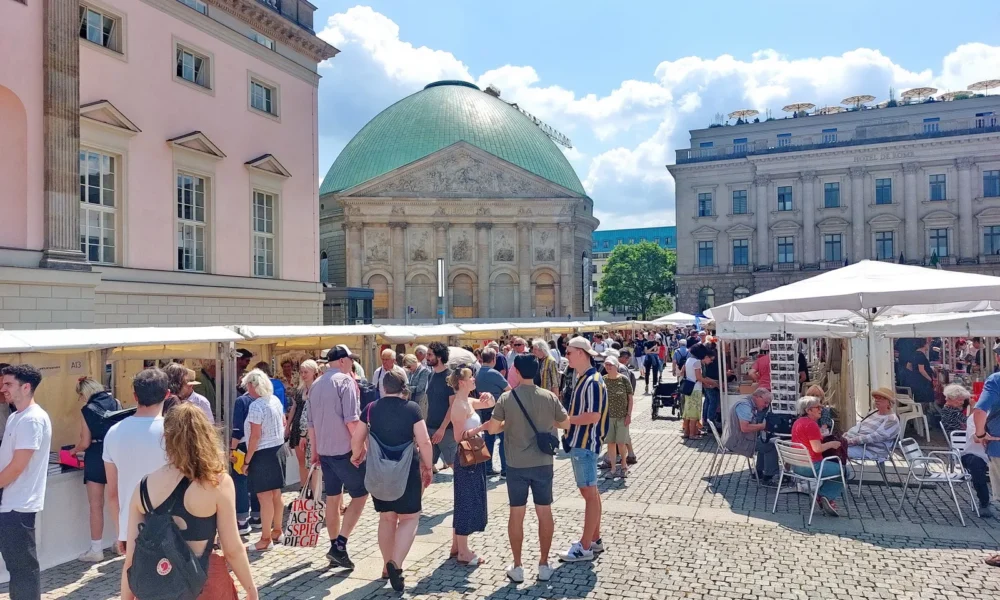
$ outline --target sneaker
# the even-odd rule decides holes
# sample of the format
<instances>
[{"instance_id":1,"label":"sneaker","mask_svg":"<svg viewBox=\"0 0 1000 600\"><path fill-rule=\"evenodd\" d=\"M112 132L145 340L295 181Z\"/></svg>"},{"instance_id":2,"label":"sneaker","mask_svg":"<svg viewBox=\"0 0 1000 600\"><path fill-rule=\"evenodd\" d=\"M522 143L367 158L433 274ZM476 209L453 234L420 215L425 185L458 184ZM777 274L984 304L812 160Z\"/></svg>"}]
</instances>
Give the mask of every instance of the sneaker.
<instances>
[{"instance_id":1,"label":"sneaker","mask_svg":"<svg viewBox=\"0 0 1000 600\"><path fill-rule=\"evenodd\" d=\"M560 560L564 562L573 562L590 561L594 559L594 554L592 550L584 550L579 542L574 542L567 551L559 556Z\"/></svg>"},{"instance_id":2,"label":"sneaker","mask_svg":"<svg viewBox=\"0 0 1000 600\"><path fill-rule=\"evenodd\" d=\"M498 471L492 468L489 468L487 472L487 476L490 477L496 476L500 474Z\"/></svg>"},{"instance_id":3,"label":"sneaker","mask_svg":"<svg viewBox=\"0 0 1000 600\"><path fill-rule=\"evenodd\" d=\"M253 530L260 530L262 527L262 523L260 517L250 517L248 521L249 524Z\"/></svg>"},{"instance_id":4,"label":"sneaker","mask_svg":"<svg viewBox=\"0 0 1000 600\"><path fill-rule=\"evenodd\" d=\"M988 505L984 507L980 506L979 514L981 518L990 518L994 516L994 514Z\"/></svg>"},{"instance_id":5,"label":"sneaker","mask_svg":"<svg viewBox=\"0 0 1000 600\"><path fill-rule=\"evenodd\" d=\"M595 554L603 553L605 550L603 543L603 539L599 538L592 543L591 547L591 551Z\"/></svg>"},{"instance_id":6,"label":"sneaker","mask_svg":"<svg viewBox=\"0 0 1000 600\"><path fill-rule=\"evenodd\" d=\"M341 550L335 547L331 547L330 551L326 554L331 563L346 569L353 570L355 567L354 563L351 561L346 550Z\"/></svg>"},{"instance_id":7,"label":"sneaker","mask_svg":"<svg viewBox=\"0 0 1000 600\"><path fill-rule=\"evenodd\" d=\"M823 512L829 516L838 517L840 516L836 503L825 497L820 496L818 501Z\"/></svg>"},{"instance_id":8,"label":"sneaker","mask_svg":"<svg viewBox=\"0 0 1000 600\"><path fill-rule=\"evenodd\" d=\"M626 461L627 465L633 465L638 463L637 459L635 455L628 455Z\"/></svg>"},{"instance_id":9,"label":"sneaker","mask_svg":"<svg viewBox=\"0 0 1000 600\"><path fill-rule=\"evenodd\" d=\"M250 534L252 530L249 520L242 522L238 523L238 531L241 536L246 536Z\"/></svg>"},{"instance_id":10,"label":"sneaker","mask_svg":"<svg viewBox=\"0 0 1000 600\"><path fill-rule=\"evenodd\" d=\"M520 566L515 566L511 565L506 571L507 576L512 582L517 583L521 583L524 581L524 577L523 568Z\"/></svg>"},{"instance_id":11,"label":"sneaker","mask_svg":"<svg viewBox=\"0 0 1000 600\"><path fill-rule=\"evenodd\" d=\"M103 550L93 551L95 550L89 550L78 557L78 561L94 563L101 562L104 560L104 555Z\"/></svg>"},{"instance_id":12,"label":"sneaker","mask_svg":"<svg viewBox=\"0 0 1000 600\"><path fill-rule=\"evenodd\" d=\"M538 581L549 581L554 573L554 570L550 564L546 563L538 566Z\"/></svg>"},{"instance_id":13,"label":"sneaker","mask_svg":"<svg viewBox=\"0 0 1000 600\"><path fill-rule=\"evenodd\" d=\"M500 474L500 479L502 480L506 480L507 476L507 475L506 471L501 471Z\"/></svg>"}]
</instances>

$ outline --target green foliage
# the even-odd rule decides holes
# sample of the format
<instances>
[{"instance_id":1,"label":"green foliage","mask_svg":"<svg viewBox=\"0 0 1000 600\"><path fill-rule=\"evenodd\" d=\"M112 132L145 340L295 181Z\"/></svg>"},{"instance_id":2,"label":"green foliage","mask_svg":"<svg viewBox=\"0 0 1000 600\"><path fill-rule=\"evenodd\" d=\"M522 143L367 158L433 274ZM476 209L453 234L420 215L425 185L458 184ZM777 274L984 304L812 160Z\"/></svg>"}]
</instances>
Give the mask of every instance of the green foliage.
<instances>
[{"instance_id":1,"label":"green foliage","mask_svg":"<svg viewBox=\"0 0 1000 600\"><path fill-rule=\"evenodd\" d=\"M675 292L676 254L672 251L664 249L652 242L643 242L638 244L619 245L614 248L605 267L597 300L603 307L624 306L634 309L644 321L650 314L662 311L669 312L672 308L667 297Z\"/></svg>"}]
</instances>

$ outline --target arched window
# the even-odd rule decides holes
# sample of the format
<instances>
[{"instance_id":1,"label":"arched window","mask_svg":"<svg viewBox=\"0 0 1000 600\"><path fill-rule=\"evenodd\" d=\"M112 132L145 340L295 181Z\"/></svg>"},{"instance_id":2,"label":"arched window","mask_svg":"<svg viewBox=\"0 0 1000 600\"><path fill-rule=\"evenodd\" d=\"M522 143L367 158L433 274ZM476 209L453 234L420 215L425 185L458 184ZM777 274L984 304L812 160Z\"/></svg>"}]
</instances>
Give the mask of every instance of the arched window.
<instances>
[{"instance_id":1,"label":"arched window","mask_svg":"<svg viewBox=\"0 0 1000 600\"><path fill-rule=\"evenodd\" d=\"M555 288L553 276L547 273L542 273L537 276L535 287L535 316L542 316L551 317L555 316Z\"/></svg>"},{"instance_id":2,"label":"arched window","mask_svg":"<svg viewBox=\"0 0 1000 600\"><path fill-rule=\"evenodd\" d=\"M368 286L374 291L373 306L373 319L388 319L391 315L391 308L390 303L391 291L387 280L383 275L377 274L371 277L368 282Z\"/></svg>"},{"instance_id":3,"label":"arched window","mask_svg":"<svg viewBox=\"0 0 1000 600\"><path fill-rule=\"evenodd\" d=\"M434 300L436 293L436 287L428 276L421 274L414 276L407 285L408 306L412 306L415 312L411 314L411 318L424 319L434 318Z\"/></svg>"},{"instance_id":4,"label":"arched window","mask_svg":"<svg viewBox=\"0 0 1000 600\"><path fill-rule=\"evenodd\" d=\"M699 292L698 302L699 304L699 311L704 311L714 307L715 305L715 293L713 288L709 287L703 287Z\"/></svg>"},{"instance_id":5,"label":"arched window","mask_svg":"<svg viewBox=\"0 0 1000 600\"><path fill-rule=\"evenodd\" d=\"M320 283L329 283L329 262L327 253L323 251L320 258Z\"/></svg>"},{"instance_id":6,"label":"arched window","mask_svg":"<svg viewBox=\"0 0 1000 600\"><path fill-rule=\"evenodd\" d=\"M512 276L506 273L498 274L491 286L491 293L492 309L489 315L494 318L511 318L516 316L518 286Z\"/></svg>"},{"instance_id":7,"label":"arched window","mask_svg":"<svg viewBox=\"0 0 1000 600\"><path fill-rule=\"evenodd\" d=\"M459 274L454 279L452 285L452 296L451 315L455 318L474 318L474 307L473 303L474 293L474 284L472 278L466 274Z\"/></svg>"},{"instance_id":8,"label":"arched window","mask_svg":"<svg viewBox=\"0 0 1000 600\"><path fill-rule=\"evenodd\" d=\"M743 286L739 286L734 289L733 294L734 300L739 300L747 297L750 295L750 291L747 287Z\"/></svg>"}]
</instances>

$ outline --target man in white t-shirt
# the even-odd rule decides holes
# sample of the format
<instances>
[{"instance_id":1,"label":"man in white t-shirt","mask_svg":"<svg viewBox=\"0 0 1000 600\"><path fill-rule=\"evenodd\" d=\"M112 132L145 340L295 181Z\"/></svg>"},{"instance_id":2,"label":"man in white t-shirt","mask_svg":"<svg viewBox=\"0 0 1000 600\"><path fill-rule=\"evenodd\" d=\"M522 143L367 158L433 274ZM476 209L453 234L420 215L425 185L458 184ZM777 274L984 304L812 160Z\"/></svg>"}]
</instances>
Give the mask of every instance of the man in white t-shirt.
<instances>
[{"instance_id":1,"label":"man in white t-shirt","mask_svg":"<svg viewBox=\"0 0 1000 600\"><path fill-rule=\"evenodd\" d=\"M43 509L52 432L51 422L47 414L34 400L34 394L41 380L41 373L33 366L24 364L4 367L0 373L2 394L14 412L7 419L0 450L0 551L10 576L9 592L12 600L40 599L40 574L35 541L35 515Z\"/></svg>"},{"instance_id":2,"label":"man in white t-shirt","mask_svg":"<svg viewBox=\"0 0 1000 600\"><path fill-rule=\"evenodd\" d=\"M382 381L386 373L396 368L396 353L390 349L386 349L381 352L380 358L381 360L381 366L374 371L372 382L378 387L380 397L385 395L384 389Z\"/></svg>"},{"instance_id":3,"label":"man in white t-shirt","mask_svg":"<svg viewBox=\"0 0 1000 600\"><path fill-rule=\"evenodd\" d=\"M157 368L149 368L138 373L133 380L134 396L138 405L136 413L113 426L105 436L103 458L105 463L109 496L109 505L113 514L118 513L118 551L123 554L128 528L129 508L133 494L143 477L165 465L167 461L165 450L162 409L164 401L169 394L169 379L165 372Z\"/></svg>"}]
</instances>

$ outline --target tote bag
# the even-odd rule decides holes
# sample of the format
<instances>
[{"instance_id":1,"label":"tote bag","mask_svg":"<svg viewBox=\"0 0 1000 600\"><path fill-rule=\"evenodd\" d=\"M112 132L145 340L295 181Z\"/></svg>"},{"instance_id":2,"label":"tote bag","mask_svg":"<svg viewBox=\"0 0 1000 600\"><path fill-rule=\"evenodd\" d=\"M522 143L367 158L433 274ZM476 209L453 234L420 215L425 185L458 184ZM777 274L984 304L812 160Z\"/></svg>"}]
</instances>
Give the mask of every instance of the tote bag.
<instances>
[{"instance_id":1,"label":"tote bag","mask_svg":"<svg viewBox=\"0 0 1000 600\"><path fill-rule=\"evenodd\" d=\"M310 468L299 496L287 505L285 518L284 545L291 547L317 547L320 533L325 527L325 502L320 499L318 480L322 479L318 465L314 465ZM315 474L319 474L316 485L312 485Z\"/></svg>"}]
</instances>

